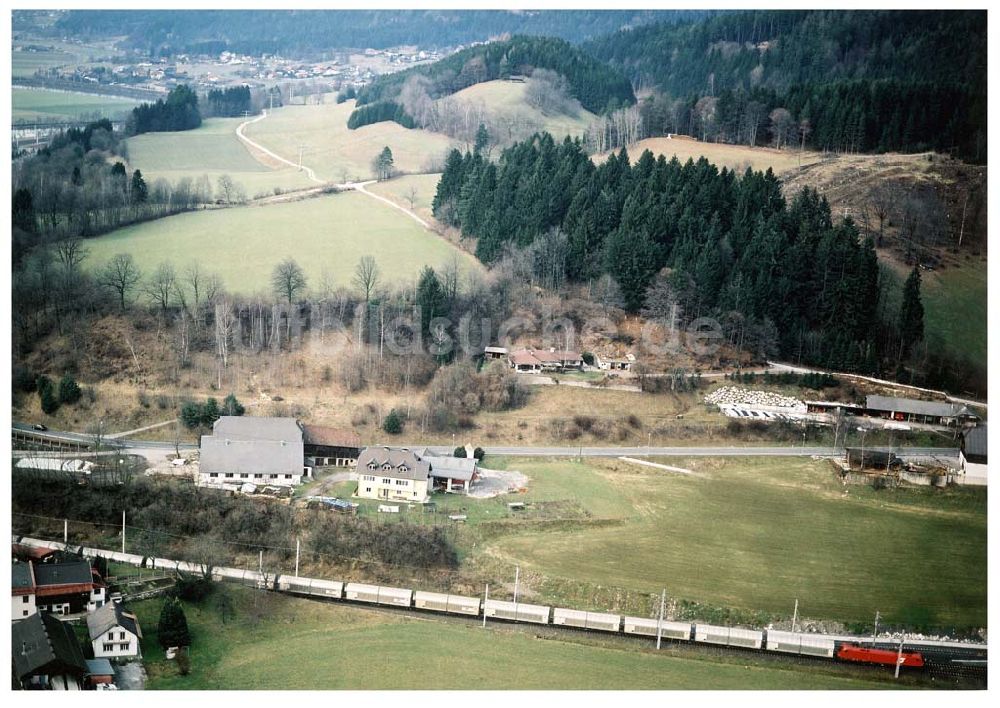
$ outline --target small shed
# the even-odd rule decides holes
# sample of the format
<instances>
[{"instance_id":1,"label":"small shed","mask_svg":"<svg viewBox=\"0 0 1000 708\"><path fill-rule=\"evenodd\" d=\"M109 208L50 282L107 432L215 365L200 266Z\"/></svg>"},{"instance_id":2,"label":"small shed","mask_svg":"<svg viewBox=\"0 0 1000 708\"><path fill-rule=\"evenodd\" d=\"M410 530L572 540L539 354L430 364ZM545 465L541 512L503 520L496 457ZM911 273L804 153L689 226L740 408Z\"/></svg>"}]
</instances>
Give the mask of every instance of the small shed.
<instances>
[{"instance_id":1,"label":"small shed","mask_svg":"<svg viewBox=\"0 0 1000 708\"><path fill-rule=\"evenodd\" d=\"M115 673L109 660L104 657L99 659L91 659L85 660L87 670L85 676L86 681L92 686L113 684Z\"/></svg>"}]
</instances>

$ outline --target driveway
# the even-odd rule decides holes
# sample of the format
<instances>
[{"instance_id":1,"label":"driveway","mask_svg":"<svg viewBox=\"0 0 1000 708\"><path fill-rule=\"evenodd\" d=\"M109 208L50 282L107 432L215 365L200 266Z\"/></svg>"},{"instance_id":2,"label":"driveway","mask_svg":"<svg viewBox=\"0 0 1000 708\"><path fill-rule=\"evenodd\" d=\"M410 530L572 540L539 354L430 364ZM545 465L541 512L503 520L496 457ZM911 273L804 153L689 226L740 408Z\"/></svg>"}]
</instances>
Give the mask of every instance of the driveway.
<instances>
[{"instance_id":1,"label":"driveway","mask_svg":"<svg viewBox=\"0 0 1000 708\"><path fill-rule=\"evenodd\" d=\"M139 661L134 661L129 663L118 665L115 669L115 683L120 690L144 690L146 675L143 664Z\"/></svg>"}]
</instances>

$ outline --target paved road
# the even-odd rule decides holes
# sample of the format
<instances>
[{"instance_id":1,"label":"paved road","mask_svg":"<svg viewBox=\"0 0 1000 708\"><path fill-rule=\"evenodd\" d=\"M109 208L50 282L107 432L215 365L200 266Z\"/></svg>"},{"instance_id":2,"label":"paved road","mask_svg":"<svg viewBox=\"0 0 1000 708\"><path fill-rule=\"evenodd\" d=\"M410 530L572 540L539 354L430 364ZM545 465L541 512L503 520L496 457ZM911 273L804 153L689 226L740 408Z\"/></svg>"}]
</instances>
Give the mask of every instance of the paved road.
<instances>
[{"instance_id":1,"label":"paved road","mask_svg":"<svg viewBox=\"0 0 1000 708\"><path fill-rule=\"evenodd\" d=\"M490 446L487 451L493 455L559 457L679 456L689 457L714 456L744 457L751 456L838 456L844 454L844 448L800 446L787 446L748 447L730 446L699 447L691 446L655 447L642 446L626 447L562 447ZM30 432L39 437L59 441L93 444L93 435L56 431L34 432L29 424L14 423L13 428ZM959 449L943 447L892 447L892 451L903 457L957 457ZM174 449L173 442L130 440L116 440L115 443L127 448ZM430 451L441 454L450 454L455 448L448 446L428 446L417 443L410 443L404 446L415 448L425 447ZM180 450L198 449L196 444L180 444ZM873 451L889 451L888 447L869 447Z\"/></svg>"},{"instance_id":2,"label":"paved road","mask_svg":"<svg viewBox=\"0 0 1000 708\"><path fill-rule=\"evenodd\" d=\"M750 447L645 447L513 447L489 446L486 451L492 455L572 457L663 456L682 456L686 457L715 456L743 457L752 456L839 456L844 454L844 448L788 446ZM957 457L958 448L892 447L892 451L903 457ZM449 453L455 448L449 447L427 446L428 450L437 453ZM888 447L866 447L872 451L889 451ZM410 445L417 448L423 445Z\"/></svg>"}]
</instances>

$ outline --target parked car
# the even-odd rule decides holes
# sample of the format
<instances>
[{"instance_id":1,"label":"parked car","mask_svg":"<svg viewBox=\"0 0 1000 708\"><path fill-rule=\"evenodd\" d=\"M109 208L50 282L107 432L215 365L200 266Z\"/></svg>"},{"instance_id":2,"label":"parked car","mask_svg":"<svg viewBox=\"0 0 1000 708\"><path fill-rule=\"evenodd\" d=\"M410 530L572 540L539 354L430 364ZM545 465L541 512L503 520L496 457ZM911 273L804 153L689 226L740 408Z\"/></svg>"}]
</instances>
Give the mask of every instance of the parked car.
<instances>
[{"instance_id":1,"label":"parked car","mask_svg":"<svg viewBox=\"0 0 1000 708\"><path fill-rule=\"evenodd\" d=\"M48 429L45 425L38 423L37 423L32 426L33 430L40 431L47 431Z\"/></svg>"}]
</instances>

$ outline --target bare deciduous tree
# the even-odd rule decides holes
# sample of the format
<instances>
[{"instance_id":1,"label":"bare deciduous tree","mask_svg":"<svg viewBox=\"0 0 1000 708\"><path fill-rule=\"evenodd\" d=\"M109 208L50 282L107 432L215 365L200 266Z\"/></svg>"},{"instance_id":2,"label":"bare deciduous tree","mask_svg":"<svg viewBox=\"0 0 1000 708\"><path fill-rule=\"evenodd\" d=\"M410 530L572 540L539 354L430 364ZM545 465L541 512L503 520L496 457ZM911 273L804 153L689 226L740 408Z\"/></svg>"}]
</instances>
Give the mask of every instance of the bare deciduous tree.
<instances>
[{"instance_id":1,"label":"bare deciduous tree","mask_svg":"<svg viewBox=\"0 0 1000 708\"><path fill-rule=\"evenodd\" d=\"M380 270L374 257L370 255L366 255L361 258L356 266L353 281L354 285L363 292L366 306L370 303L371 296L378 283L380 274Z\"/></svg>"},{"instance_id":2,"label":"bare deciduous tree","mask_svg":"<svg viewBox=\"0 0 1000 708\"><path fill-rule=\"evenodd\" d=\"M122 313L126 310L126 303L131 293L140 281L142 275L131 254L115 254L99 273L99 283L115 291L118 295Z\"/></svg>"},{"instance_id":3,"label":"bare deciduous tree","mask_svg":"<svg viewBox=\"0 0 1000 708\"><path fill-rule=\"evenodd\" d=\"M283 298L290 305L297 296L305 290L307 283L305 273L295 260L289 257L277 265L272 272L272 286L276 294Z\"/></svg>"},{"instance_id":4,"label":"bare deciduous tree","mask_svg":"<svg viewBox=\"0 0 1000 708\"><path fill-rule=\"evenodd\" d=\"M156 267L146 285L146 292L154 304L159 306L164 316L169 307L171 297L176 287L176 274L173 266L167 262L163 262Z\"/></svg>"}]
</instances>

